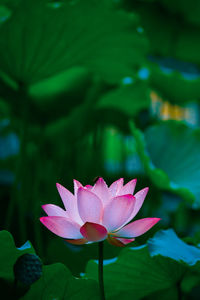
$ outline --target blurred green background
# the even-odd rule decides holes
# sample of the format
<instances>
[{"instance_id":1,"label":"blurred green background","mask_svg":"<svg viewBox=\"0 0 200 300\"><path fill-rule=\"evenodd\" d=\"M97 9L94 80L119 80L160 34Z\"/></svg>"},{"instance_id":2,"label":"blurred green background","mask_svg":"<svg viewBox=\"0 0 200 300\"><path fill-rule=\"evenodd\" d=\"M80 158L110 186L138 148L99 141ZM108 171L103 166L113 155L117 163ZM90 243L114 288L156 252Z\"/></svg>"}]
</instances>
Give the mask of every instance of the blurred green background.
<instances>
[{"instance_id":1,"label":"blurred green background","mask_svg":"<svg viewBox=\"0 0 200 300\"><path fill-rule=\"evenodd\" d=\"M137 240L136 245L141 244L158 229L171 227L182 237L186 237L193 245L200 243L200 108L200 2L196 0L132 0L64 0L60 1L42 0L0 0L0 193L1 201L0 220L1 228L11 232L19 246L29 239L40 257L47 263L60 261L66 264L73 274L77 275L83 272L88 259L96 257L96 245L72 247L45 229L39 222L39 217L43 215L41 205L47 203L61 204L55 185L57 181L73 192L73 178L85 184L92 184L95 176L102 176L108 184L123 176L126 182L133 178L138 178L137 190L149 185L150 191L138 217L162 217L159 226ZM114 257L120 250L107 245L106 258Z\"/></svg>"}]
</instances>

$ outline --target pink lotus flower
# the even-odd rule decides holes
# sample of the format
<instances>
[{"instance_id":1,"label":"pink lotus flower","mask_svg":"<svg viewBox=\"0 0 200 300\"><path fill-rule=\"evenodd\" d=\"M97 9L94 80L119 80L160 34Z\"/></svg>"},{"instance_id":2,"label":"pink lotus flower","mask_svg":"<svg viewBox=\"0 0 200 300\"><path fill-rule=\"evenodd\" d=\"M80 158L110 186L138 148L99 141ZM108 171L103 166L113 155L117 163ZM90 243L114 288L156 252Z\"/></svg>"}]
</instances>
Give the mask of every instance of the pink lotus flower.
<instances>
[{"instance_id":1,"label":"pink lotus flower","mask_svg":"<svg viewBox=\"0 0 200 300\"><path fill-rule=\"evenodd\" d=\"M57 183L57 188L63 202L65 210L53 204L48 204L41 206L48 216L42 217L39 219L47 228L55 234L65 239L72 244L82 244L90 242L98 242L106 239L112 244L119 246L123 246L133 241L137 237L145 233L161 219L157 218L146 218L128 223L135 217L142 205L148 191L148 187L143 189L133 195L137 179L130 180L126 185L123 185L123 178L113 182L109 188L103 179L99 178L94 186L88 185L84 186L78 181L74 179L74 195L64 187Z\"/></svg>"}]
</instances>

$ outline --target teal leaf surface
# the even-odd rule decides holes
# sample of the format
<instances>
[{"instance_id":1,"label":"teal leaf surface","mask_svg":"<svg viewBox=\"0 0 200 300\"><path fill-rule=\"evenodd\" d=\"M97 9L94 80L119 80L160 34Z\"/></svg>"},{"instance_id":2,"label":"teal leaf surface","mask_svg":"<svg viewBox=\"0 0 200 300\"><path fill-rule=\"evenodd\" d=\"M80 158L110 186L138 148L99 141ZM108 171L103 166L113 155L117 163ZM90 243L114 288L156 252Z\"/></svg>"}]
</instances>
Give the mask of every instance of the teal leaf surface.
<instances>
[{"instance_id":1,"label":"teal leaf surface","mask_svg":"<svg viewBox=\"0 0 200 300\"><path fill-rule=\"evenodd\" d=\"M131 129L136 139L137 150L143 164L148 175L157 187L162 189L171 191L176 193L193 205L193 209L200 207L200 183L199 179L200 175L200 129L194 129L181 122L173 121L165 121L153 126L148 127L144 133L136 129L132 123Z\"/></svg>"},{"instance_id":2,"label":"teal leaf surface","mask_svg":"<svg viewBox=\"0 0 200 300\"><path fill-rule=\"evenodd\" d=\"M154 237L148 240L148 246L151 256L162 255L162 256L170 258L177 261L177 262L181 262L189 266L193 266L200 262L200 249L194 246L190 245L189 245L181 240L176 234L173 229L170 229L166 230L162 230L157 232L154 236Z\"/></svg>"}]
</instances>

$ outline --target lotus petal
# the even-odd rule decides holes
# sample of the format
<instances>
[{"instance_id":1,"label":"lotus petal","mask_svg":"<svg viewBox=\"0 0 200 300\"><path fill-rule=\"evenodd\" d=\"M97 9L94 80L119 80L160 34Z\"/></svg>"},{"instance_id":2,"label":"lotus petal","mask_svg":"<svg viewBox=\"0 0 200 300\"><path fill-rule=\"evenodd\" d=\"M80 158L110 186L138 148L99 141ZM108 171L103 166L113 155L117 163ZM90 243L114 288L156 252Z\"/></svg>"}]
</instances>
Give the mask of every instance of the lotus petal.
<instances>
[{"instance_id":1,"label":"lotus petal","mask_svg":"<svg viewBox=\"0 0 200 300\"><path fill-rule=\"evenodd\" d=\"M121 195L132 194L134 193L134 191L137 181L137 179L134 179L130 181L125 185L121 188L117 194L117 195Z\"/></svg>"},{"instance_id":2,"label":"lotus petal","mask_svg":"<svg viewBox=\"0 0 200 300\"><path fill-rule=\"evenodd\" d=\"M45 226L51 231L55 234L63 238L74 239L78 239L83 238L83 237L80 232L80 226L76 223L71 221L66 218L58 216L49 216L45 217L41 217L40 220L43 224Z\"/></svg>"},{"instance_id":3,"label":"lotus petal","mask_svg":"<svg viewBox=\"0 0 200 300\"><path fill-rule=\"evenodd\" d=\"M132 213L135 203L135 199L133 195L121 195L123 196L119 196L112 198L112 199L105 208L104 211L102 222L109 232L110 232L119 228L125 224L127 223L127 219L129 218Z\"/></svg>"},{"instance_id":4,"label":"lotus petal","mask_svg":"<svg viewBox=\"0 0 200 300\"><path fill-rule=\"evenodd\" d=\"M74 195L77 196L77 192L80 187L84 187L83 186L79 181L74 179L73 181L74 183Z\"/></svg>"},{"instance_id":5,"label":"lotus petal","mask_svg":"<svg viewBox=\"0 0 200 300\"><path fill-rule=\"evenodd\" d=\"M100 177L97 181L94 186L91 190L92 192L98 196L101 200L104 206L109 201L110 197L109 191L108 187L106 183L103 179L103 178Z\"/></svg>"},{"instance_id":6,"label":"lotus petal","mask_svg":"<svg viewBox=\"0 0 200 300\"><path fill-rule=\"evenodd\" d=\"M120 189L122 188L124 180L125 179L121 178L117 180L110 185L109 190L110 193L112 197L115 197Z\"/></svg>"},{"instance_id":7,"label":"lotus petal","mask_svg":"<svg viewBox=\"0 0 200 300\"><path fill-rule=\"evenodd\" d=\"M105 227L99 224L88 222L86 222L80 229L81 234L89 241L101 241L105 239L107 235L107 231Z\"/></svg>"},{"instance_id":8,"label":"lotus petal","mask_svg":"<svg viewBox=\"0 0 200 300\"><path fill-rule=\"evenodd\" d=\"M99 197L95 194L85 188L80 187L78 190L77 197L78 208L79 214L84 223L86 222L99 223L101 222L103 211L103 206L101 201Z\"/></svg>"},{"instance_id":9,"label":"lotus petal","mask_svg":"<svg viewBox=\"0 0 200 300\"><path fill-rule=\"evenodd\" d=\"M83 223L79 215L77 205L77 201L75 196L67 189L60 184L58 182L56 185L59 193L64 205L69 217L74 221L82 225Z\"/></svg>"},{"instance_id":10,"label":"lotus petal","mask_svg":"<svg viewBox=\"0 0 200 300\"><path fill-rule=\"evenodd\" d=\"M160 218L143 218L145 219L140 219L129 224L125 226L121 229L113 234L115 235L115 236L123 238L133 238L141 235L148 231L151 228L159 221L160 221Z\"/></svg>"},{"instance_id":11,"label":"lotus petal","mask_svg":"<svg viewBox=\"0 0 200 300\"><path fill-rule=\"evenodd\" d=\"M148 192L149 188L147 187L143 189L136 193L134 196L136 198L135 205L133 211L131 215L127 221L127 223L133 219L136 215L140 209Z\"/></svg>"},{"instance_id":12,"label":"lotus petal","mask_svg":"<svg viewBox=\"0 0 200 300\"><path fill-rule=\"evenodd\" d=\"M61 216L67 218L65 217L69 217L68 216L67 212L58 206L53 204L45 204L47 205L42 205L43 210L45 211L48 216Z\"/></svg>"}]
</instances>

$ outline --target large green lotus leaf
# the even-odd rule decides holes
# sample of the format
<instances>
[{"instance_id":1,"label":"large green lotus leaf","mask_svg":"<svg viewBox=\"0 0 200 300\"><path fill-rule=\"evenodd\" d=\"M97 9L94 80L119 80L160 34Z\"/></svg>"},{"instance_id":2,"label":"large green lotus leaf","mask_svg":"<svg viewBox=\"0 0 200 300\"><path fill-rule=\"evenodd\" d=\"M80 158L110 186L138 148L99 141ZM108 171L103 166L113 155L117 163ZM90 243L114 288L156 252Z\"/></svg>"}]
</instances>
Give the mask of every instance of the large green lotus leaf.
<instances>
[{"instance_id":1,"label":"large green lotus leaf","mask_svg":"<svg viewBox=\"0 0 200 300\"><path fill-rule=\"evenodd\" d=\"M169 190L176 193L193 204L194 208L200 207L200 183L199 179L200 173L200 130L189 127L184 122L172 121L164 121L152 126L151 126L143 133L135 128L133 124L131 124L132 132L136 139L137 150L143 164L148 175L155 184L157 186L165 190Z\"/></svg>"},{"instance_id":2,"label":"large green lotus leaf","mask_svg":"<svg viewBox=\"0 0 200 300\"><path fill-rule=\"evenodd\" d=\"M140 299L147 296L150 298L160 299L159 296L165 294L169 296L164 299L178 299L178 293L181 289L188 292L198 283L199 274L197 273L197 269L199 269L200 253L200 249L185 243L178 237L172 229L168 230L162 230L156 233L154 237L148 240L147 244L143 246L127 248L123 249L115 260L110 262L109 264L105 261L104 271L105 285L107 297L111 300L115 298L123 295L123 299ZM97 270L98 264L94 261L89 261L86 271L86 275L90 278L93 278L97 280Z\"/></svg>"},{"instance_id":3,"label":"large green lotus leaf","mask_svg":"<svg viewBox=\"0 0 200 300\"><path fill-rule=\"evenodd\" d=\"M176 102L174 103L181 102L179 103L185 102L194 101L198 99L200 91L200 77L198 78L193 79L189 80L184 78L181 74L181 73L177 71L173 71L169 73L169 74L162 71L159 67L152 63L151 68L151 75L150 79L152 86L159 90L164 97L171 102Z\"/></svg>"},{"instance_id":4,"label":"large green lotus leaf","mask_svg":"<svg viewBox=\"0 0 200 300\"><path fill-rule=\"evenodd\" d=\"M14 280L14 276L13 267L17 259L22 255L26 253L35 254L35 252L30 242L26 242L21 248L16 248L12 235L7 231L3 230L4 231L0 231L0 278L7 280L13 281Z\"/></svg>"},{"instance_id":5,"label":"large green lotus leaf","mask_svg":"<svg viewBox=\"0 0 200 300\"><path fill-rule=\"evenodd\" d=\"M140 299L151 294L152 293L158 291L162 291L170 289L179 281L184 272L185 268L170 259L162 257L151 257L148 250L148 246L144 245L139 247L131 248L126 248L121 251L119 256L115 262L108 264L104 266L104 278L106 295L108 300L113 300L121 296L123 300L134 299ZM96 262L90 261L85 272L87 277L97 279L98 266Z\"/></svg>"},{"instance_id":6,"label":"large green lotus leaf","mask_svg":"<svg viewBox=\"0 0 200 300\"><path fill-rule=\"evenodd\" d=\"M98 284L93 280L82 279L74 278L69 271L64 265L59 263L43 267L43 274L39 280L32 284L29 290L26 294L22 299L26 300L27 299L40 299L42 294L42 299L46 300L53 299L60 299L77 300L81 299L86 300L94 299L99 300Z\"/></svg>"},{"instance_id":7,"label":"large green lotus leaf","mask_svg":"<svg viewBox=\"0 0 200 300\"><path fill-rule=\"evenodd\" d=\"M139 64L143 61L146 50L146 40L143 35L137 32L136 28L138 21L136 16L120 11L116 11L103 5L99 1L93 0L66 1L54 3L46 0L21 0L20 5L14 10L12 15L0 28L0 70L7 75L16 81L31 84L64 71L69 68L83 65L96 72L105 79L112 82L120 79L133 73L133 66Z\"/></svg>"},{"instance_id":8,"label":"large green lotus leaf","mask_svg":"<svg viewBox=\"0 0 200 300\"><path fill-rule=\"evenodd\" d=\"M153 238L148 240L148 246L150 254L153 257L159 255L170 258L190 268L191 272L185 273L181 283L181 288L184 292L189 293L192 289L194 287L200 284L199 272L200 268L200 248L196 247L192 245L189 245L180 239L176 234L172 228L167 230L161 230L156 233Z\"/></svg>"},{"instance_id":9,"label":"large green lotus leaf","mask_svg":"<svg viewBox=\"0 0 200 300\"><path fill-rule=\"evenodd\" d=\"M149 107L150 103L149 91L147 87L144 83L137 82L130 85L126 85L109 92L103 95L101 99L97 102L97 106L96 104L97 109L107 109L110 113L110 117L111 117L114 110L118 111L122 113L127 117L132 117L137 115L140 111Z\"/></svg>"}]
</instances>

